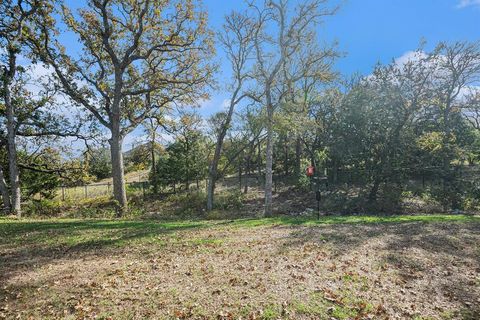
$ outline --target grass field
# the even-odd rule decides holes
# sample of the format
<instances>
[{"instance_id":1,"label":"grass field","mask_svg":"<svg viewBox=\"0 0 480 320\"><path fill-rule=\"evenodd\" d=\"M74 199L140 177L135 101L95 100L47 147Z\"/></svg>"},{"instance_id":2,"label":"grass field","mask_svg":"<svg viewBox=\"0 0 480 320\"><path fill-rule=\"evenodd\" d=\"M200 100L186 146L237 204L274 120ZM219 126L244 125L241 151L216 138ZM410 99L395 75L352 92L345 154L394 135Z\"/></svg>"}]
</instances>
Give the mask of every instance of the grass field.
<instances>
[{"instance_id":1,"label":"grass field","mask_svg":"<svg viewBox=\"0 0 480 320\"><path fill-rule=\"evenodd\" d=\"M451 319L480 319L480 218L460 215L378 217L371 216L325 217L319 220L281 217L266 219L243 219L239 220L162 222L151 220L68 220L64 219L30 220L0 219L0 318L131 319Z\"/></svg>"}]
</instances>

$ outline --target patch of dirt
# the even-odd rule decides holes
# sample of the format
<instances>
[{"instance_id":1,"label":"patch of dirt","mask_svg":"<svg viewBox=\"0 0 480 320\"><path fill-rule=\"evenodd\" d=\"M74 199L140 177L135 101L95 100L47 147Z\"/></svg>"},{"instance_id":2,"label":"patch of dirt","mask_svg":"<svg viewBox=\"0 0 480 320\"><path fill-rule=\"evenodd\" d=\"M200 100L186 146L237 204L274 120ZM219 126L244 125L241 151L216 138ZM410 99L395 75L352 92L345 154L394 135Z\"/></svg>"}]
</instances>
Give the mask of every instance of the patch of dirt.
<instances>
[{"instance_id":1,"label":"patch of dirt","mask_svg":"<svg viewBox=\"0 0 480 320\"><path fill-rule=\"evenodd\" d=\"M459 223L342 224L311 227L267 226L247 228L231 226L227 223L204 229L194 229L159 235L147 241L137 241L122 247L66 248L54 250L27 251L21 246L0 248L2 279L0 291L0 318L37 319L41 318L172 319L414 319L480 319L480 223L463 224Z\"/></svg>"}]
</instances>

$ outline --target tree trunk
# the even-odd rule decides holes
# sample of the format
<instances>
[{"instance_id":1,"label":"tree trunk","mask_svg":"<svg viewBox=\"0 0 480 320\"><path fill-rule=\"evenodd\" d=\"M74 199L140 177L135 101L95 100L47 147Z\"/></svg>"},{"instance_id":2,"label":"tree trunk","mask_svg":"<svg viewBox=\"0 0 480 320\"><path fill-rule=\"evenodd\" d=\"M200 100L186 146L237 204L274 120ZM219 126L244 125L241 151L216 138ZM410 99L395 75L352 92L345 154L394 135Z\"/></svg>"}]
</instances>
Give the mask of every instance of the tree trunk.
<instances>
[{"instance_id":1,"label":"tree trunk","mask_svg":"<svg viewBox=\"0 0 480 320\"><path fill-rule=\"evenodd\" d=\"M272 190L273 174L272 170L273 162L273 106L271 103L271 98L267 90L267 131L266 154L265 177L265 208L264 213L265 217L272 217Z\"/></svg>"},{"instance_id":2,"label":"tree trunk","mask_svg":"<svg viewBox=\"0 0 480 320\"><path fill-rule=\"evenodd\" d=\"M185 188L188 192L190 185L190 166L189 162L190 148L189 141L186 135L185 134L186 139L185 140L185 166L186 170L185 183Z\"/></svg>"},{"instance_id":3,"label":"tree trunk","mask_svg":"<svg viewBox=\"0 0 480 320\"><path fill-rule=\"evenodd\" d=\"M301 169L301 158L302 146L301 142L300 137L297 137L295 143L295 159L294 174L297 179L300 177Z\"/></svg>"},{"instance_id":4,"label":"tree trunk","mask_svg":"<svg viewBox=\"0 0 480 320\"><path fill-rule=\"evenodd\" d=\"M214 172L209 171L209 174L207 186L207 211L211 211L213 208L213 204L214 198L213 200L215 187L216 173L217 175L216 171Z\"/></svg>"},{"instance_id":5,"label":"tree trunk","mask_svg":"<svg viewBox=\"0 0 480 320\"><path fill-rule=\"evenodd\" d=\"M455 198L450 196L451 179L450 164L450 136L451 132L450 123L450 100L448 100L445 109L443 113L444 121L443 128L444 126L443 148L444 155L442 161L442 169L443 195L444 199L443 204L443 211L448 211L447 202L453 209L453 204L449 202L448 198Z\"/></svg>"},{"instance_id":6,"label":"tree trunk","mask_svg":"<svg viewBox=\"0 0 480 320\"><path fill-rule=\"evenodd\" d=\"M335 158L334 157L333 164L333 170L332 181L333 185L337 185L338 181L338 160Z\"/></svg>"},{"instance_id":7,"label":"tree trunk","mask_svg":"<svg viewBox=\"0 0 480 320\"><path fill-rule=\"evenodd\" d=\"M6 110L7 124L7 146L9 167L10 187L11 196L10 200L11 204L10 208L10 212L21 218L21 197L20 182L17 158L16 144L15 119L14 120L15 114L11 99L10 84L15 73L10 72L10 74L4 76L4 98ZM15 58L12 53L10 56L10 68L15 68Z\"/></svg>"},{"instance_id":8,"label":"tree trunk","mask_svg":"<svg viewBox=\"0 0 480 320\"><path fill-rule=\"evenodd\" d=\"M207 211L211 211L213 208L214 199L215 183L217 179L218 171L218 165L220 160L224 139L226 135L232 119L233 113L235 106L235 102L240 89L241 84L240 83L234 92L231 99L227 115L218 135L213 159L211 164L209 168L209 172L207 190Z\"/></svg>"},{"instance_id":9,"label":"tree trunk","mask_svg":"<svg viewBox=\"0 0 480 320\"><path fill-rule=\"evenodd\" d=\"M257 170L258 182L260 188L261 186L261 181L262 173L261 168L262 162L261 153L261 149L260 140L258 141L257 150L258 155L257 160Z\"/></svg>"},{"instance_id":10,"label":"tree trunk","mask_svg":"<svg viewBox=\"0 0 480 320\"><path fill-rule=\"evenodd\" d=\"M242 157L240 155L239 164L239 172L238 170L239 178L239 188L241 191L242 187L242 160L241 162Z\"/></svg>"},{"instance_id":11,"label":"tree trunk","mask_svg":"<svg viewBox=\"0 0 480 320\"><path fill-rule=\"evenodd\" d=\"M119 217L123 215L128 206L124 177L124 167L122 149L122 145L123 139L120 135L118 131L112 129L112 136L110 140L109 139L110 144L112 167L113 188L114 192L114 197L117 202L117 214Z\"/></svg>"},{"instance_id":12,"label":"tree trunk","mask_svg":"<svg viewBox=\"0 0 480 320\"><path fill-rule=\"evenodd\" d=\"M373 185L368 196L368 199L369 203L373 204L374 203L377 201L377 196L381 181L380 179L376 178L374 181Z\"/></svg>"},{"instance_id":13,"label":"tree trunk","mask_svg":"<svg viewBox=\"0 0 480 320\"><path fill-rule=\"evenodd\" d=\"M249 180L248 182L249 176L250 174L248 169L247 168L246 174L246 178L245 180L243 193L246 194L248 193L248 186Z\"/></svg>"},{"instance_id":14,"label":"tree trunk","mask_svg":"<svg viewBox=\"0 0 480 320\"><path fill-rule=\"evenodd\" d=\"M155 174L156 172L156 165L155 148L155 135L151 142L151 163L152 161L151 167L152 173Z\"/></svg>"},{"instance_id":15,"label":"tree trunk","mask_svg":"<svg viewBox=\"0 0 480 320\"><path fill-rule=\"evenodd\" d=\"M151 144L151 177L155 177L157 173L156 170L156 166L155 147L155 141L156 141L155 137L155 133L153 133ZM154 194L158 194L158 185L156 181L154 184L153 182L153 192Z\"/></svg>"},{"instance_id":16,"label":"tree trunk","mask_svg":"<svg viewBox=\"0 0 480 320\"><path fill-rule=\"evenodd\" d=\"M288 135L285 135L284 144L284 166L285 176L288 176L289 174L289 166L288 149Z\"/></svg>"},{"instance_id":17,"label":"tree trunk","mask_svg":"<svg viewBox=\"0 0 480 320\"><path fill-rule=\"evenodd\" d=\"M212 161L210 165L209 170L207 190L207 211L213 210L215 185L217 179L218 171L218 164L220 159L222 146L223 145L223 141L225 134L222 135L223 130L218 136L214 154Z\"/></svg>"},{"instance_id":18,"label":"tree trunk","mask_svg":"<svg viewBox=\"0 0 480 320\"><path fill-rule=\"evenodd\" d=\"M4 172L2 166L0 166L0 194L2 197L3 204L7 212L10 212L11 208L10 197L5 179Z\"/></svg>"},{"instance_id":19,"label":"tree trunk","mask_svg":"<svg viewBox=\"0 0 480 320\"><path fill-rule=\"evenodd\" d=\"M251 159L253 151L254 145L253 147L253 142L252 145L249 149L246 160L246 177L245 181L244 190L245 195L248 191L248 187L250 174Z\"/></svg>"}]
</instances>

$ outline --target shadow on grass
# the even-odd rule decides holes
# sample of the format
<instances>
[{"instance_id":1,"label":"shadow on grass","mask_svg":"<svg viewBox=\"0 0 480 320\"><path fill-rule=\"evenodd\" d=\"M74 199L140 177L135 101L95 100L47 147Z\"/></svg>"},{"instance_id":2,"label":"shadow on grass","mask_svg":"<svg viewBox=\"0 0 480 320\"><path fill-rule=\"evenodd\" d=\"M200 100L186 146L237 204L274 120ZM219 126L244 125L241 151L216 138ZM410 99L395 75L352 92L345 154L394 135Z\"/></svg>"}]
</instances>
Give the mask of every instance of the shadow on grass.
<instances>
[{"instance_id":1,"label":"shadow on grass","mask_svg":"<svg viewBox=\"0 0 480 320\"><path fill-rule=\"evenodd\" d=\"M417 279L421 286L416 288L434 297L439 294L447 296L457 304L457 316L463 319L480 319L480 287L474 282L480 280L478 276L480 269L480 221L479 217L465 216L396 216L391 217L335 217L322 219L318 221L298 220L293 223L300 226L317 226L316 228L306 227L295 228L283 238L278 248L279 255L288 250L299 250L308 243L326 244L332 255L341 259L351 253L360 254L364 251L377 256L376 260L385 262L407 287L414 287ZM287 220L278 225L290 225L291 221ZM430 278L429 282L421 282L423 278ZM476 281L472 274L477 275Z\"/></svg>"},{"instance_id":2,"label":"shadow on grass","mask_svg":"<svg viewBox=\"0 0 480 320\"><path fill-rule=\"evenodd\" d=\"M208 221L203 220L193 221L163 222L152 220L14 220L0 219L0 282L4 283L12 276L24 270L30 270L54 262L58 259L76 259L86 254L108 254L114 256L116 248L132 244L137 241L149 243L153 246L162 244L158 240L158 236L180 233L185 231L211 227L226 227L251 228L263 226L269 228L289 228L284 242L289 250L295 250L308 242L320 242L327 241L336 256L340 257L353 250L360 250L361 246L377 239L383 239L382 248L392 256L385 256L387 262L397 268L400 273L408 274L417 266L423 272L428 272L428 267L423 266L409 256L404 256L405 250L417 248L435 254L433 264L447 266L453 261L473 261L473 268L480 270L479 252L466 249L477 246L480 236L480 217L457 215L427 215L422 216L329 216L319 219L278 216L273 218ZM433 292L439 287L446 292L452 292L463 301L479 301L478 291L469 290L468 279L462 274L455 274L449 283L432 283L427 289ZM472 307L466 307L466 314L478 315L479 310ZM451 236L461 238L463 242L456 241ZM402 264L395 261L408 262Z\"/></svg>"},{"instance_id":3,"label":"shadow on grass","mask_svg":"<svg viewBox=\"0 0 480 320\"><path fill-rule=\"evenodd\" d=\"M75 259L80 254L94 253L98 254L107 249L118 248L137 241L143 241L150 239L154 242L160 236L208 226L205 222L178 222L164 223L148 221L96 220L87 220L83 221L73 220L12 220L0 219L0 268L3 272L0 276L0 282L3 283L17 271L22 269L37 268L49 263L57 259Z\"/></svg>"},{"instance_id":4,"label":"shadow on grass","mask_svg":"<svg viewBox=\"0 0 480 320\"><path fill-rule=\"evenodd\" d=\"M462 233L466 231L471 234L480 234L480 217L464 215L422 215L416 216L402 215L400 216L333 216L322 217L317 220L304 218L279 217L263 219L248 219L233 221L231 225L252 227L272 225L278 227L296 226L301 228L292 231L289 235L285 246L293 248L299 247L308 242L315 242L322 243L326 241L332 244L338 255L346 254L371 240L382 237L388 234L392 240L384 244L387 250L393 251L408 248L417 248L434 253L444 253L453 257L477 259L477 253L473 252L469 257L463 248L468 245L474 248L478 239L466 239ZM452 236L463 237L463 243L452 240Z\"/></svg>"},{"instance_id":5,"label":"shadow on grass","mask_svg":"<svg viewBox=\"0 0 480 320\"><path fill-rule=\"evenodd\" d=\"M325 216L318 220L310 218L297 218L285 216L278 216L273 218L208 221L204 220L190 221L164 222L152 220L68 220L61 219L45 220L24 220L0 219L0 268L5 271L0 276L0 281L4 281L20 268L38 267L60 258L75 258L77 254L94 252L98 253L105 249L124 246L136 241L147 241L151 239L154 243L156 237L189 230L214 226L243 227L286 227L297 226L306 227L291 233L288 243L292 247L299 246L308 241L318 241L326 237L339 252L346 252L364 242L388 232L394 234L399 241L390 248L395 251L394 246L406 246L417 245L427 248L429 240L448 244L444 238L434 239L438 235L426 234L423 228L430 223L474 223L478 226L480 222L480 217L460 215L427 215L423 216ZM461 250L452 249L447 245L440 248L434 244L429 250L448 250L451 255L463 254ZM412 234L423 234L428 237L419 242L409 242ZM335 225L334 229L325 230L321 227ZM378 229L379 224L386 226Z\"/></svg>"},{"instance_id":6,"label":"shadow on grass","mask_svg":"<svg viewBox=\"0 0 480 320\"><path fill-rule=\"evenodd\" d=\"M388 224L420 222L430 223L447 222L458 222L462 223L471 222L480 222L480 216L460 215L409 215L387 216L360 216L322 216L318 219L311 217L300 217L280 216L269 218L252 218L232 220L230 224L239 226L252 227L268 225L302 226L316 226L336 224L379 224L384 223Z\"/></svg>"}]
</instances>

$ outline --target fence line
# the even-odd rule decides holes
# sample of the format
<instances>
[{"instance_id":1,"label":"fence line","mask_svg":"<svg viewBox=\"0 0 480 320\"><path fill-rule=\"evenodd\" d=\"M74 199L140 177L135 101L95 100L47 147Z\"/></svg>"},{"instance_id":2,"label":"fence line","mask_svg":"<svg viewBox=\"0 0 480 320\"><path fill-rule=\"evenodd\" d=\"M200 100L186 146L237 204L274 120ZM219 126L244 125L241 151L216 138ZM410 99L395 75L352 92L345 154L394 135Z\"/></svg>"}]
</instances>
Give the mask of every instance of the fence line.
<instances>
[{"instance_id":1,"label":"fence line","mask_svg":"<svg viewBox=\"0 0 480 320\"><path fill-rule=\"evenodd\" d=\"M76 200L93 198L101 196L113 195L113 184L110 182L106 183L97 183L80 185L72 186L63 185L55 188L53 192L54 196L53 198L63 201L70 200ZM140 181L136 182L126 182L125 184L127 188L129 187L141 191L145 196L146 189L149 185L149 181ZM41 193L37 193L32 198L37 200L42 199ZM29 190L27 189L21 189L24 190Z\"/></svg>"},{"instance_id":2,"label":"fence line","mask_svg":"<svg viewBox=\"0 0 480 320\"><path fill-rule=\"evenodd\" d=\"M101 196L108 196L113 195L113 185L111 181L106 183L97 183L74 186L69 186L63 185L54 189L54 198L63 201L70 200L95 198ZM354 186L367 184L370 170L361 168L338 168L336 171L329 167L325 173L322 169L322 183L327 188L334 188L341 185ZM402 168L392 171L401 171L402 180L408 184L414 183L419 187L425 188L429 185L431 186L442 182L441 167L425 167L406 170L408 168ZM237 188L242 189L246 186L251 187L264 188L264 173L257 173L243 174L240 179L239 175L223 177L218 180L217 184L227 188ZM454 178L464 181L469 181L476 180L480 175L480 166L459 166L452 168L452 172L455 171L459 174ZM283 186L295 184L295 177L292 175L287 175L278 173L273 175L273 193ZM142 181L128 182L125 183L126 187L132 191L140 193L144 196L151 191L152 184L147 180ZM171 188L164 189L157 194L163 195L186 191L182 187L185 182L177 182L175 189ZM190 186L190 191L201 190L206 184L206 180L201 180L198 189L194 182ZM32 199L41 199L41 194L36 194Z\"/></svg>"}]
</instances>

